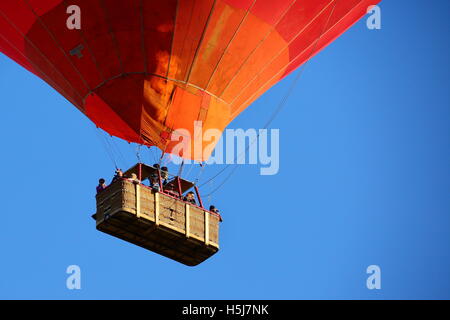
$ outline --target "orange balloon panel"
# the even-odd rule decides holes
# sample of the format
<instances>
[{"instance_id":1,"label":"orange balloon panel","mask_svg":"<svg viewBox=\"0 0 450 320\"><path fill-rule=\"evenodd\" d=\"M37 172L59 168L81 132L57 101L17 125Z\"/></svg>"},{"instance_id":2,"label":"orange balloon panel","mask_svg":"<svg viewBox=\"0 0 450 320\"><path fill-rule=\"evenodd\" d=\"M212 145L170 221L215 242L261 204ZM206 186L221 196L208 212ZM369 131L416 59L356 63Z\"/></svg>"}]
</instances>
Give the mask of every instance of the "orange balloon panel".
<instances>
[{"instance_id":1,"label":"orange balloon panel","mask_svg":"<svg viewBox=\"0 0 450 320\"><path fill-rule=\"evenodd\" d=\"M370 5L378 4L378 0L151 0L18 0L0 2L0 51L47 82L70 101L99 127L111 134L131 142L157 146L170 154L177 143L169 141L173 130L184 129L194 138L194 121L201 121L203 129L213 128L223 131L230 121L268 89L331 42L364 15ZM78 12L67 9L73 5L80 7L80 29L69 29L66 21L73 22ZM205 161L209 154L184 153L180 156Z\"/></svg>"}]
</instances>

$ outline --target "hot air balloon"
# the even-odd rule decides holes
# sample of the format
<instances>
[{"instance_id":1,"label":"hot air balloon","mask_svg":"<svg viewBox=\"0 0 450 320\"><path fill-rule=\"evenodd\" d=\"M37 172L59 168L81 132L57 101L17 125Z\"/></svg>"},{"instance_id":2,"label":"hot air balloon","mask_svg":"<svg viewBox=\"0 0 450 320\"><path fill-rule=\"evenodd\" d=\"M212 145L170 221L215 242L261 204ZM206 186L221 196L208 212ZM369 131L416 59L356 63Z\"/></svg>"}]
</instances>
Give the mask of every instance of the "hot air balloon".
<instances>
[{"instance_id":1,"label":"hot air balloon","mask_svg":"<svg viewBox=\"0 0 450 320\"><path fill-rule=\"evenodd\" d=\"M173 153L178 141L171 141L171 134L181 127L191 134L190 146L195 143L194 130L195 123L200 123L203 129L213 128L222 131L234 118L271 87L307 61L344 32L367 12L368 7L377 4L379 0L205 0L49 0L0 1L0 51L45 81L61 94L98 126L110 134L130 142L157 147L165 153ZM151 192L130 181L122 181L97 198L97 228L126 240L147 248L189 265L199 264L218 250L218 229L219 217L199 206L193 206L176 200L176 209L172 208L165 192ZM177 152L177 156L204 162L213 150L209 146L201 152ZM140 164L129 170L128 174L136 173L141 179L160 172L157 168ZM173 185L181 193L194 186L178 177L173 180ZM114 221L113 217L117 212L126 214ZM70 19L79 20L70 28Z\"/></svg>"}]
</instances>

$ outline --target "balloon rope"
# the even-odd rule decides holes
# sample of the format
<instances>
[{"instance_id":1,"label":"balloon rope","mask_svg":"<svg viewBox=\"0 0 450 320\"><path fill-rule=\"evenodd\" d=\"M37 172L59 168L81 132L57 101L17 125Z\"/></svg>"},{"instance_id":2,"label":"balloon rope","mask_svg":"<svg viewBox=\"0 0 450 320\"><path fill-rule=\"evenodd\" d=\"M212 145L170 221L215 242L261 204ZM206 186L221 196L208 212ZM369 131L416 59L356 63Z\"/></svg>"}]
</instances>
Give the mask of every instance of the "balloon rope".
<instances>
[{"instance_id":1,"label":"balloon rope","mask_svg":"<svg viewBox=\"0 0 450 320\"><path fill-rule=\"evenodd\" d=\"M122 165L127 165L127 161L126 161L124 156L117 143L113 136L109 135L111 136L105 138L108 142L111 147L112 151L113 151L117 154L120 161Z\"/></svg>"},{"instance_id":2,"label":"balloon rope","mask_svg":"<svg viewBox=\"0 0 450 320\"><path fill-rule=\"evenodd\" d=\"M101 132L100 130L101 129L97 127L95 128L94 128L96 135L109 157L116 169L118 168L118 166L111 148L108 145L104 139L104 137Z\"/></svg>"},{"instance_id":3,"label":"balloon rope","mask_svg":"<svg viewBox=\"0 0 450 320\"><path fill-rule=\"evenodd\" d=\"M140 156L141 150L141 146L139 143L136 148L136 156L139 164L140 162L141 164L141 154Z\"/></svg>"},{"instance_id":4,"label":"balloon rope","mask_svg":"<svg viewBox=\"0 0 450 320\"><path fill-rule=\"evenodd\" d=\"M203 163L198 164L200 165L201 169L200 169L194 182L194 185L198 185L197 184L200 178L206 167L206 163L203 164Z\"/></svg>"},{"instance_id":5,"label":"balloon rope","mask_svg":"<svg viewBox=\"0 0 450 320\"><path fill-rule=\"evenodd\" d=\"M182 171L183 171L184 163L185 163L184 160L183 160L180 166L177 176L180 177L181 177Z\"/></svg>"}]
</instances>

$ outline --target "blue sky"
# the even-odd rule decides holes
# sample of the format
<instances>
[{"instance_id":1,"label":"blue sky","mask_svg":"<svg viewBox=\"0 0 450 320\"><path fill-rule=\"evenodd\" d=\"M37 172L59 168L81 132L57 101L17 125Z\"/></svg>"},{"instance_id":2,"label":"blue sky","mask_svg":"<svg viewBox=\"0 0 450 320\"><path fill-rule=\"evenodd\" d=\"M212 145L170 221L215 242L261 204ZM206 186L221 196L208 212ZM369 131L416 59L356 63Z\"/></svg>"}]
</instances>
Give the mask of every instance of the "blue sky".
<instances>
[{"instance_id":1,"label":"blue sky","mask_svg":"<svg viewBox=\"0 0 450 320\"><path fill-rule=\"evenodd\" d=\"M3 170L0 245L0 298L54 299L450 299L450 120L449 67L450 2L444 1L382 1L382 30L369 31L362 20L308 63L286 106L270 126L280 129L280 172L273 176L259 176L259 166L241 166L226 184L212 196L225 217L221 229L221 252L197 267L187 267L99 232L90 216L95 210L94 190L98 177L110 177L114 169L92 123L49 86L0 54L0 87L2 112L0 165ZM262 128L295 77L294 73L265 94L231 124L230 128ZM381 267L382 290L367 290L366 285L366 268L373 263ZM67 290L66 285L66 268L73 263L81 268L81 290ZM119 166L130 166L136 158L132 147L117 140ZM206 168L201 177L206 178L221 168ZM217 186L226 174L209 187Z\"/></svg>"}]
</instances>

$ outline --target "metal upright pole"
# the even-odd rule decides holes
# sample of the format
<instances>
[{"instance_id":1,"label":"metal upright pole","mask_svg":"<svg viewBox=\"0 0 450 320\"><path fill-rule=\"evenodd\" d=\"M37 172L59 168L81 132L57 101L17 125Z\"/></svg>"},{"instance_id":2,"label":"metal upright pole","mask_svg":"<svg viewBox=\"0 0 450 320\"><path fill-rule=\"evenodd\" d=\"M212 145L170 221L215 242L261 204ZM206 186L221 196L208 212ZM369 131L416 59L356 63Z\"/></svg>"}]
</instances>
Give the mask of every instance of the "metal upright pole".
<instances>
[{"instance_id":1,"label":"metal upright pole","mask_svg":"<svg viewBox=\"0 0 450 320\"><path fill-rule=\"evenodd\" d=\"M199 190L197 186L194 186L195 191L201 208L204 208L202 200L200 196L200 194Z\"/></svg>"},{"instance_id":2,"label":"metal upright pole","mask_svg":"<svg viewBox=\"0 0 450 320\"><path fill-rule=\"evenodd\" d=\"M180 178L178 175L176 178L177 182L178 192L180 197L182 197L182 191Z\"/></svg>"}]
</instances>

